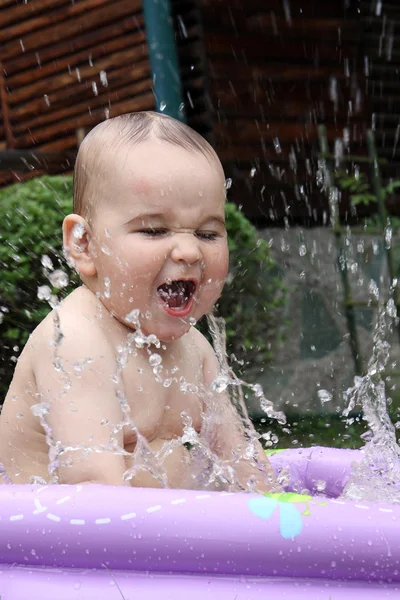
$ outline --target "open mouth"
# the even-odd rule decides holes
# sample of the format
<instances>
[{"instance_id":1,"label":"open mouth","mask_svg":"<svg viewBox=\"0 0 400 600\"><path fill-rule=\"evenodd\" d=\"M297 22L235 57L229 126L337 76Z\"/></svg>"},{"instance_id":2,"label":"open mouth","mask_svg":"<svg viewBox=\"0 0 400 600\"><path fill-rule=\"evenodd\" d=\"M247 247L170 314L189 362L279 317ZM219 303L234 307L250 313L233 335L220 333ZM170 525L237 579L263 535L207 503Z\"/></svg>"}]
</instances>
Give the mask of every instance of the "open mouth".
<instances>
[{"instance_id":1,"label":"open mouth","mask_svg":"<svg viewBox=\"0 0 400 600\"><path fill-rule=\"evenodd\" d=\"M190 304L196 290L196 283L192 280L174 280L174 281L160 285L157 289L157 294L163 302L170 309L178 311L186 309Z\"/></svg>"}]
</instances>

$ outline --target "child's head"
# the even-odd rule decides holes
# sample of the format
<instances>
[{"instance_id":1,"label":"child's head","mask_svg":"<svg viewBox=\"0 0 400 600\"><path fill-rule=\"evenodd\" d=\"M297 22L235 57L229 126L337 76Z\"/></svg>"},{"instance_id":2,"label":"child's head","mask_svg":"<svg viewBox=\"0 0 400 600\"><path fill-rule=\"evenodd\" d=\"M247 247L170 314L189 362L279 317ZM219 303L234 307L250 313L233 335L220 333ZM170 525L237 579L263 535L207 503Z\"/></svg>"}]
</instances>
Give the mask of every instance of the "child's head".
<instances>
[{"instance_id":1,"label":"child's head","mask_svg":"<svg viewBox=\"0 0 400 600\"><path fill-rule=\"evenodd\" d=\"M210 311L221 292L228 267L228 257L224 216L225 190L223 170L215 152L203 138L187 126L169 117L152 113L134 113L120 116L101 123L90 132L81 145L76 162L74 182L74 213L64 220L64 244L83 280L117 319L127 324L126 317L133 309L140 309L142 329L147 333L155 333L163 342L179 338L189 329L191 323Z\"/></svg>"}]
</instances>

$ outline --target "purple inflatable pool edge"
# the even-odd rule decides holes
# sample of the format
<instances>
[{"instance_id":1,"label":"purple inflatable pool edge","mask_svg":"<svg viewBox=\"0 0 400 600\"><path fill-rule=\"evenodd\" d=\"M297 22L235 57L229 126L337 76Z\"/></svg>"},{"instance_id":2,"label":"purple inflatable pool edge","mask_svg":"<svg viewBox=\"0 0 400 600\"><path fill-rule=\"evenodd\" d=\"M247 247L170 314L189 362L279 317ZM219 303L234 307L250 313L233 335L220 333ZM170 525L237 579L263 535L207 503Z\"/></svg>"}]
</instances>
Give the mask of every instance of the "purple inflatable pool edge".
<instances>
[{"instance_id":1,"label":"purple inflatable pool edge","mask_svg":"<svg viewBox=\"0 0 400 600\"><path fill-rule=\"evenodd\" d=\"M349 477L352 463L362 459L361 451L312 448L281 451L270 457L276 472L286 471L290 479L286 493L263 496L254 494L129 488L96 485L54 486L0 485L0 600L35 598L42 600L101 599L165 599L184 600L218 596L218 600L251 600L262 597L334 600L400 598L400 559L399 528L400 506L389 504L347 501L338 497ZM321 486L321 480L327 481L323 496L314 495Z\"/></svg>"}]
</instances>

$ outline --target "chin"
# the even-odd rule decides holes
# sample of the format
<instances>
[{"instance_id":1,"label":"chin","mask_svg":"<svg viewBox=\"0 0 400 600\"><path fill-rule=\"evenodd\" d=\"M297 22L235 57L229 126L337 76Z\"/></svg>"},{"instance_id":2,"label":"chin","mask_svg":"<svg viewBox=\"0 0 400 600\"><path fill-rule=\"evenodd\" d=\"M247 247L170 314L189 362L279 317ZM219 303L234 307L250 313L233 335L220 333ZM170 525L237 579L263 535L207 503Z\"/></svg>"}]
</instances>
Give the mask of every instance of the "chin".
<instances>
[{"instance_id":1,"label":"chin","mask_svg":"<svg viewBox=\"0 0 400 600\"><path fill-rule=\"evenodd\" d=\"M142 330L145 335L153 334L163 343L169 343L177 340L184 336L189 331L192 326L188 323L183 323L181 322L175 326L171 325L153 324L147 322L142 324Z\"/></svg>"}]
</instances>

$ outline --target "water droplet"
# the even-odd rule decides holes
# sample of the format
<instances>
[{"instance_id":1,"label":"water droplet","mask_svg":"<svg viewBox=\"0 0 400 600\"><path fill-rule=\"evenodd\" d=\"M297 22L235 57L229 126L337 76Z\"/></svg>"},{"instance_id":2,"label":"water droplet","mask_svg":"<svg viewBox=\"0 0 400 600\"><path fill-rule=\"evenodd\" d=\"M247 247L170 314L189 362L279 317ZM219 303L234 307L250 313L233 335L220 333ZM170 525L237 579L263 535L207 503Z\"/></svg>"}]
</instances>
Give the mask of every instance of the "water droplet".
<instances>
[{"instance_id":1,"label":"water droplet","mask_svg":"<svg viewBox=\"0 0 400 600\"><path fill-rule=\"evenodd\" d=\"M324 480L318 480L316 481L315 482L315 487L318 492L324 492L324 491L326 488L326 481Z\"/></svg>"},{"instance_id":2,"label":"water droplet","mask_svg":"<svg viewBox=\"0 0 400 600\"><path fill-rule=\"evenodd\" d=\"M159 354L155 353L154 353L150 355L149 360L150 365L153 367L160 365L162 362L162 358Z\"/></svg>"},{"instance_id":3,"label":"water droplet","mask_svg":"<svg viewBox=\"0 0 400 600\"><path fill-rule=\"evenodd\" d=\"M228 377L224 375L220 375L213 381L212 385L212 389L219 393L221 393L225 391L229 385L230 381Z\"/></svg>"},{"instance_id":4,"label":"water droplet","mask_svg":"<svg viewBox=\"0 0 400 600\"><path fill-rule=\"evenodd\" d=\"M38 299L41 300L49 300L51 296L51 290L49 286L45 285L41 286L39 286L37 294Z\"/></svg>"},{"instance_id":5,"label":"water droplet","mask_svg":"<svg viewBox=\"0 0 400 600\"><path fill-rule=\"evenodd\" d=\"M100 72L100 79L101 83L104 87L108 87L108 83L106 71L102 70Z\"/></svg>"},{"instance_id":6,"label":"water droplet","mask_svg":"<svg viewBox=\"0 0 400 600\"><path fill-rule=\"evenodd\" d=\"M138 309L134 309L128 313L125 318L125 321L129 323L133 323L134 325L138 327L139 325L139 320L140 312Z\"/></svg>"},{"instance_id":7,"label":"water droplet","mask_svg":"<svg viewBox=\"0 0 400 600\"><path fill-rule=\"evenodd\" d=\"M322 405L326 403L327 402L331 401L333 397L331 393L328 391L324 389L320 389L317 393L319 399Z\"/></svg>"},{"instance_id":8,"label":"water droplet","mask_svg":"<svg viewBox=\"0 0 400 600\"><path fill-rule=\"evenodd\" d=\"M53 264L49 256L47 255L43 255L41 259L41 263L44 268L50 270L50 271L53 270Z\"/></svg>"},{"instance_id":9,"label":"water droplet","mask_svg":"<svg viewBox=\"0 0 400 600\"><path fill-rule=\"evenodd\" d=\"M276 152L279 154L282 152L281 145L280 147L280 142L278 137L275 137L273 140L274 147Z\"/></svg>"},{"instance_id":10,"label":"water droplet","mask_svg":"<svg viewBox=\"0 0 400 600\"><path fill-rule=\"evenodd\" d=\"M51 285L57 289L59 289L67 287L69 283L69 279L67 273L65 272L61 269L56 269L56 270L51 273L50 273L49 277L48 277L51 284Z\"/></svg>"},{"instance_id":11,"label":"water droplet","mask_svg":"<svg viewBox=\"0 0 400 600\"><path fill-rule=\"evenodd\" d=\"M31 406L31 411L33 415L38 417L42 417L46 416L49 412L49 406L48 404L43 402L44 403L41 403L35 404Z\"/></svg>"},{"instance_id":12,"label":"water droplet","mask_svg":"<svg viewBox=\"0 0 400 600\"><path fill-rule=\"evenodd\" d=\"M82 239L84 235L85 231L85 229L81 223L76 223L73 228L72 230L72 234L74 238L78 239Z\"/></svg>"},{"instance_id":13,"label":"water droplet","mask_svg":"<svg viewBox=\"0 0 400 600\"><path fill-rule=\"evenodd\" d=\"M109 278L105 276L104 281L104 287L105 287L104 291L104 295L106 298L110 298L111 296L111 289L110 291L111 286L111 282Z\"/></svg>"}]
</instances>

